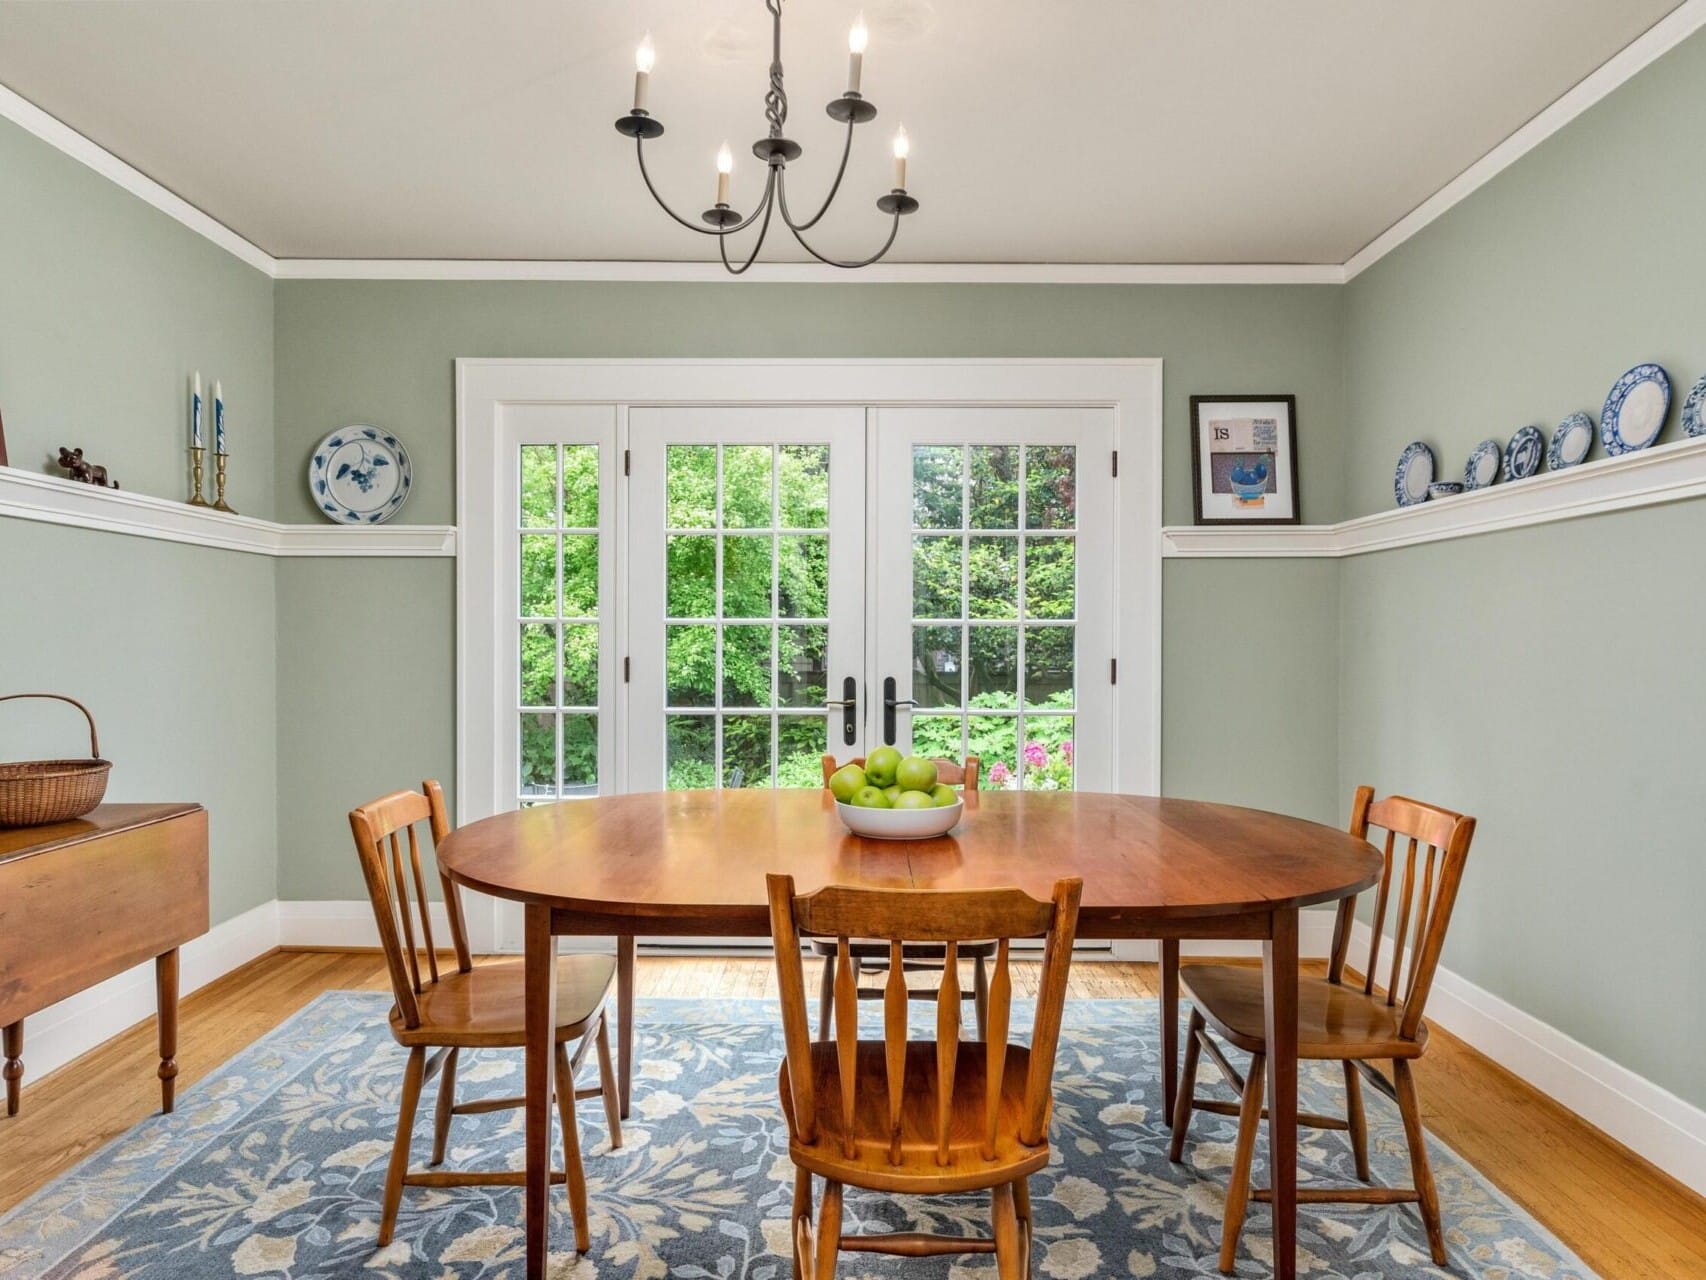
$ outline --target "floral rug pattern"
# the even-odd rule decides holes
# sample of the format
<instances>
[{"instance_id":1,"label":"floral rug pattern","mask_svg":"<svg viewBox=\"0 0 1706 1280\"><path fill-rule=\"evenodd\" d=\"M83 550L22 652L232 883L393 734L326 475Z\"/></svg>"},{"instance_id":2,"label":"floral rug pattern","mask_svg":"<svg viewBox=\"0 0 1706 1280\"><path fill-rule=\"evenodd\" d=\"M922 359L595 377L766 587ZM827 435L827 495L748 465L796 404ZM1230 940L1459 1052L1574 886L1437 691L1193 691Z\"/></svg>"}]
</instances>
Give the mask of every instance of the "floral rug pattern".
<instances>
[{"instance_id":1,"label":"floral rug pattern","mask_svg":"<svg viewBox=\"0 0 1706 1280\"><path fill-rule=\"evenodd\" d=\"M395 1242L376 1251L376 1223L405 1055L385 1029L390 997L375 993L329 992L185 1093L174 1116L152 1117L0 1218L0 1276L88 1280L187 1280L235 1276L498 1280L521 1275L520 1190L513 1188L405 1189ZM774 1084L782 1043L775 1005L761 1001L641 1001L632 1117L622 1150L611 1152L597 1101L579 1107L594 1240L590 1254L576 1259L563 1191L553 1189L552 1270L558 1280L782 1280L790 1274L787 1250L792 1173ZM1199 1112L1183 1165L1170 1165L1159 1110L1157 1007L1155 1001L1075 1001L1058 1055L1053 1162L1031 1182L1037 1234L1032 1275L1045 1279L1218 1276L1215 1262L1234 1121ZM1438 1142L1430 1145L1452 1258L1448 1272L1433 1267L1414 1207L1305 1206L1300 1215L1300 1274L1325 1280L1448 1275L1496 1280L1589 1280L1592 1274L1549 1233ZM905 1198L849 1191L846 1231L901 1229L984 1235L989 1227L986 1196ZM520 1112L456 1118L448 1167L520 1168ZM909 1260L843 1254L840 1280L898 1276L945 1280L994 1277L993 1258ZM1409 1172L1398 1112L1384 1097L1366 1090L1375 1180L1408 1184ZM519 1093L520 1054L487 1050L462 1060L459 1098ZM1302 1131L1300 1180L1354 1180L1346 1135ZM1270 1274L1268 1211L1253 1204L1243 1237L1239 1276ZM1342 1114L1339 1072L1305 1064L1300 1093L1306 1108ZM429 1085L415 1133L415 1161L425 1164L436 1085Z\"/></svg>"}]
</instances>

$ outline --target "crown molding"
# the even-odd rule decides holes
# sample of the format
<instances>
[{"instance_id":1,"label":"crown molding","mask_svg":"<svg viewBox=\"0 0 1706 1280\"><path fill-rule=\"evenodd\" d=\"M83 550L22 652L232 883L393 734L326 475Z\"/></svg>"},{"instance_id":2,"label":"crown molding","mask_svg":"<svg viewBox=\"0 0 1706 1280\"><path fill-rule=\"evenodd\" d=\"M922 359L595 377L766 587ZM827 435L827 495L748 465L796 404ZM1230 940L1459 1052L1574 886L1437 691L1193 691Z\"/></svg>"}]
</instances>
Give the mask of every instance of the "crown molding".
<instances>
[{"instance_id":1,"label":"crown molding","mask_svg":"<svg viewBox=\"0 0 1706 1280\"><path fill-rule=\"evenodd\" d=\"M457 554L456 531L453 526L288 524L220 512L174 500L84 484L9 467L0 467L0 516L273 557L448 557Z\"/></svg>"},{"instance_id":2,"label":"crown molding","mask_svg":"<svg viewBox=\"0 0 1706 1280\"><path fill-rule=\"evenodd\" d=\"M1571 88L1447 184L1355 254L1344 265L1344 281L1350 281L1419 232L1706 25L1706 0L1687 0Z\"/></svg>"},{"instance_id":3,"label":"crown molding","mask_svg":"<svg viewBox=\"0 0 1706 1280\"><path fill-rule=\"evenodd\" d=\"M1343 264L878 263L859 272L858 280L872 283L1203 284L1345 284L1367 269L1705 25L1706 0L1686 0ZM742 277L730 277L716 262L516 260L338 259L278 258L7 87L0 85L0 114L268 276L288 280L723 282L818 283L848 280L847 272L815 263L758 263Z\"/></svg>"},{"instance_id":4,"label":"crown molding","mask_svg":"<svg viewBox=\"0 0 1706 1280\"><path fill-rule=\"evenodd\" d=\"M1330 525L1266 526L1169 526L1162 530L1165 558L1341 558L1706 496L1706 436L1678 440L1641 451L1406 508L1399 508Z\"/></svg>"}]
</instances>

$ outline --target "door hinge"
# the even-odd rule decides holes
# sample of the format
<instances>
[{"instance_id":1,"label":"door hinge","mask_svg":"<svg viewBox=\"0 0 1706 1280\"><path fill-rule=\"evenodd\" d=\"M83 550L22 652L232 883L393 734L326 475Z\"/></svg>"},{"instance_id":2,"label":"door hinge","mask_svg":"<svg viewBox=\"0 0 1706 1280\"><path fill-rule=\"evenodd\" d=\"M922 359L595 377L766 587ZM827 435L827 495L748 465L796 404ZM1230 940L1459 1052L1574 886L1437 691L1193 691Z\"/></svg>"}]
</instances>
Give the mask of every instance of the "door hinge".
<instances>
[{"instance_id":1,"label":"door hinge","mask_svg":"<svg viewBox=\"0 0 1706 1280\"><path fill-rule=\"evenodd\" d=\"M624 448L623 455L623 474L625 477L631 475L631 451Z\"/></svg>"},{"instance_id":2,"label":"door hinge","mask_svg":"<svg viewBox=\"0 0 1706 1280\"><path fill-rule=\"evenodd\" d=\"M1110 659L1110 684L1117 684L1117 658Z\"/></svg>"},{"instance_id":3,"label":"door hinge","mask_svg":"<svg viewBox=\"0 0 1706 1280\"><path fill-rule=\"evenodd\" d=\"M1112 452L1112 473L1113 477L1117 478L1119 473L1119 453L1117 449Z\"/></svg>"},{"instance_id":4,"label":"door hinge","mask_svg":"<svg viewBox=\"0 0 1706 1280\"><path fill-rule=\"evenodd\" d=\"M631 674L631 658L625 656L623 660L623 682L626 683L630 682Z\"/></svg>"}]
</instances>

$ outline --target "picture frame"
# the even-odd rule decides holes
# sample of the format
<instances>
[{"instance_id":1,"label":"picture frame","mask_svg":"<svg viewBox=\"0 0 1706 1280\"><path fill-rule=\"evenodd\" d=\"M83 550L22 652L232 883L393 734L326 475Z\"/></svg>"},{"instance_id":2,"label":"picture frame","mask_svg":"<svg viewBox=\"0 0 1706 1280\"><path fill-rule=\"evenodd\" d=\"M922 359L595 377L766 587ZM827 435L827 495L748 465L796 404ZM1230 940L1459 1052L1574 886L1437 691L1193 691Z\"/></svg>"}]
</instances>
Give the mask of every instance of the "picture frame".
<instances>
[{"instance_id":1,"label":"picture frame","mask_svg":"<svg viewBox=\"0 0 1706 1280\"><path fill-rule=\"evenodd\" d=\"M1194 524L1199 525L1301 524L1296 451L1296 403L1293 394L1269 395L1194 395L1190 397Z\"/></svg>"}]
</instances>

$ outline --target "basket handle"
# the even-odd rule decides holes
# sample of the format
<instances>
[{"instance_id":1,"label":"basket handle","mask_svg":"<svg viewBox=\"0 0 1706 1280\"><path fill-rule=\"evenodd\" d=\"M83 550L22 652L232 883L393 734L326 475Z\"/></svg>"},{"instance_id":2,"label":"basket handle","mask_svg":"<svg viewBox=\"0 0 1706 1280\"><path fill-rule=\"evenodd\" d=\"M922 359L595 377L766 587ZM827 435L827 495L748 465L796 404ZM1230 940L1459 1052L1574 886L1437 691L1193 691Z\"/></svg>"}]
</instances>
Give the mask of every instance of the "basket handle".
<instances>
[{"instance_id":1,"label":"basket handle","mask_svg":"<svg viewBox=\"0 0 1706 1280\"><path fill-rule=\"evenodd\" d=\"M65 695L50 693L22 693L9 695L0 695L0 702L25 698L56 699L70 704L82 712L89 724L92 758L97 759L101 756L96 728L92 715L82 703Z\"/></svg>"}]
</instances>

